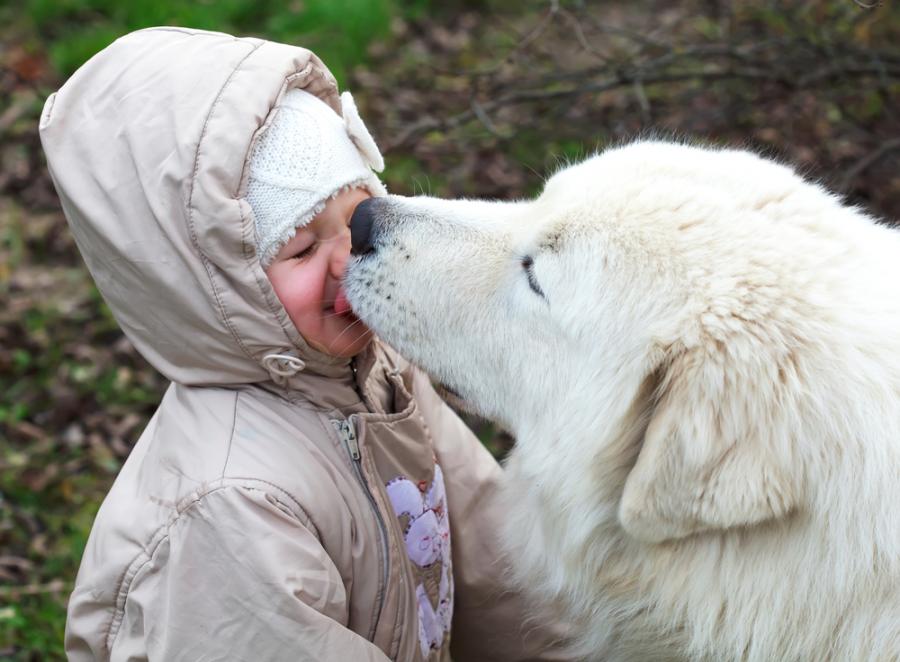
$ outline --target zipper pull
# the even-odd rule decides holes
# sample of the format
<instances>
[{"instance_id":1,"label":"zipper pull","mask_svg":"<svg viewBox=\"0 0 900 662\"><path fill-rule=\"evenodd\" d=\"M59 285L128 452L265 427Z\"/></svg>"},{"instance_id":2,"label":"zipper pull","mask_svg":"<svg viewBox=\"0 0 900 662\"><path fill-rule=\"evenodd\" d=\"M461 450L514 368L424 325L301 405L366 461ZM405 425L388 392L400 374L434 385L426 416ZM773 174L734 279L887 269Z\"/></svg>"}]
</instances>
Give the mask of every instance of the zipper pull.
<instances>
[{"instance_id":1,"label":"zipper pull","mask_svg":"<svg viewBox=\"0 0 900 662\"><path fill-rule=\"evenodd\" d=\"M361 457L358 442L352 420L348 419L347 420L333 421L343 441L347 446L351 456L354 461L359 461Z\"/></svg>"},{"instance_id":2,"label":"zipper pull","mask_svg":"<svg viewBox=\"0 0 900 662\"><path fill-rule=\"evenodd\" d=\"M352 420L348 419L346 422L347 435L347 441L351 456L354 461L359 461L361 457L357 438Z\"/></svg>"}]
</instances>

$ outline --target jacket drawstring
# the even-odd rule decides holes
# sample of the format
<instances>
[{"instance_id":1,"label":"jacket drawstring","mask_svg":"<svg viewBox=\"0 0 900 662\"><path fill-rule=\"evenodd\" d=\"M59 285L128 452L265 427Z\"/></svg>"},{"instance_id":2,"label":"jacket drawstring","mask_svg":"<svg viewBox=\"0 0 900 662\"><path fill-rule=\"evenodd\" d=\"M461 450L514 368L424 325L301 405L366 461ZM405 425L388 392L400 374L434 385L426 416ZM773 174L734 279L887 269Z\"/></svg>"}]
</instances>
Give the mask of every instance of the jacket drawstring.
<instances>
[{"instance_id":1,"label":"jacket drawstring","mask_svg":"<svg viewBox=\"0 0 900 662\"><path fill-rule=\"evenodd\" d=\"M268 372L274 383L280 386L285 386L289 378L295 375L304 369L306 364L303 360L298 357L288 354L270 353L263 357L262 363Z\"/></svg>"}]
</instances>

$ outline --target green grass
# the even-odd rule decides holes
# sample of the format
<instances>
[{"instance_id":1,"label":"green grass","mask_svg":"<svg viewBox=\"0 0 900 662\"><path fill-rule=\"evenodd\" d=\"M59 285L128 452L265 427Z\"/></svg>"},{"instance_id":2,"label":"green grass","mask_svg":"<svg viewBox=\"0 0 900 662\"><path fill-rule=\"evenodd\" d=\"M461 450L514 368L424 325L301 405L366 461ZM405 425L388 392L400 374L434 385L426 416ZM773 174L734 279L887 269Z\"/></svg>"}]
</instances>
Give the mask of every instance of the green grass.
<instances>
[{"instance_id":1,"label":"green grass","mask_svg":"<svg viewBox=\"0 0 900 662\"><path fill-rule=\"evenodd\" d=\"M311 48L328 64L340 82L344 81L349 70L364 60L370 42L389 36L391 19L397 15L414 16L421 14L428 5L429 0L401 3L391 0L306 0L287 3L270 0L197 0L191 3L169 0L135 0L128 2L108 0L24 0L19 12L30 32L40 36L41 45L48 49L50 61L61 76L66 77L91 56L120 36L134 30L159 25L177 25L247 35L254 35Z\"/></svg>"}]
</instances>

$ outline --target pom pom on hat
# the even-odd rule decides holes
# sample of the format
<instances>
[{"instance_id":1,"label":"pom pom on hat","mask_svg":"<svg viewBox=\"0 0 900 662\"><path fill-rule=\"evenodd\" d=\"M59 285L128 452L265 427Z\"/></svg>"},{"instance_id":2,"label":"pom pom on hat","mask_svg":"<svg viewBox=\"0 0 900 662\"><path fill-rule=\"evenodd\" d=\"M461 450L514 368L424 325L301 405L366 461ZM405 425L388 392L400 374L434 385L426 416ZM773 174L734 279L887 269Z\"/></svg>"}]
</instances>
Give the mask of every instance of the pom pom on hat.
<instances>
[{"instance_id":1,"label":"pom pom on hat","mask_svg":"<svg viewBox=\"0 0 900 662\"><path fill-rule=\"evenodd\" d=\"M372 170L383 171L384 162L375 142L360 118L352 97L347 91L341 96L343 118L324 102L304 90L293 89L286 92L269 127L259 138L251 156L247 198L255 217L257 254L263 267L267 267L283 245L292 238L296 230L310 222L325 206L328 200L346 189L360 187L365 188L374 196L386 196L386 189Z\"/></svg>"}]
</instances>

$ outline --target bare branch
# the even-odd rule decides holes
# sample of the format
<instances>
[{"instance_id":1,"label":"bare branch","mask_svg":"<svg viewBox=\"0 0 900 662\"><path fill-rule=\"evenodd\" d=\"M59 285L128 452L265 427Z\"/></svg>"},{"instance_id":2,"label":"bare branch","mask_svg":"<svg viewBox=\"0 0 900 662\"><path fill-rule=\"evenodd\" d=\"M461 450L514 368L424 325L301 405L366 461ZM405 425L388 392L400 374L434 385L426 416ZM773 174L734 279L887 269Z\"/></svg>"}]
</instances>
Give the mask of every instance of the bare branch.
<instances>
[{"instance_id":1,"label":"bare branch","mask_svg":"<svg viewBox=\"0 0 900 662\"><path fill-rule=\"evenodd\" d=\"M849 168L841 179L837 189L844 192L850 191L854 181L866 170L893 151L900 150L900 138L895 138L884 143L874 150L860 159L850 168Z\"/></svg>"}]
</instances>

